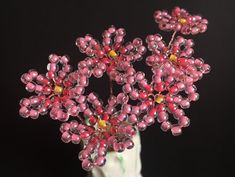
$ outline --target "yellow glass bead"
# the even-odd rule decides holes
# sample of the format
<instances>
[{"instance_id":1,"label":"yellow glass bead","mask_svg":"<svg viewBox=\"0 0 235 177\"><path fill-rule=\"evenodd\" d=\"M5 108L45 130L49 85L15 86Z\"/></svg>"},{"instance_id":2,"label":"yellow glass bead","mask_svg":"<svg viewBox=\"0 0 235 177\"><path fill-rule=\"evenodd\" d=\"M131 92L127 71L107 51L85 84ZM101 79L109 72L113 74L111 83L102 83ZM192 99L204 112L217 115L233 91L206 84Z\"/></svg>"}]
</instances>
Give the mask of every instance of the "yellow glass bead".
<instances>
[{"instance_id":1,"label":"yellow glass bead","mask_svg":"<svg viewBox=\"0 0 235 177\"><path fill-rule=\"evenodd\" d=\"M111 50L108 55L112 58L114 59L118 57L118 54L113 50Z\"/></svg>"},{"instance_id":2,"label":"yellow glass bead","mask_svg":"<svg viewBox=\"0 0 235 177\"><path fill-rule=\"evenodd\" d=\"M54 93L57 94L61 94L63 91L63 87L56 85L54 88Z\"/></svg>"},{"instance_id":3,"label":"yellow glass bead","mask_svg":"<svg viewBox=\"0 0 235 177\"><path fill-rule=\"evenodd\" d=\"M183 25L187 23L187 20L184 18L180 18L179 20L179 24L180 23Z\"/></svg>"},{"instance_id":4,"label":"yellow glass bead","mask_svg":"<svg viewBox=\"0 0 235 177\"><path fill-rule=\"evenodd\" d=\"M169 61L177 62L177 56L173 54L171 54L169 58L171 60Z\"/></svg>"},{"instance_id":5,"label":"yellow glass bead","mask_svg":"<svg viewBox=\"0 0 235 177\"><path fill-rule=\"evenodd\" d=\"M106 128L107 125L105 120L101 120L101 118L98 122L98 124L99 128L103 128L102 129Z\"/></svg>"},{"instance_id":6,"label":"yellow glass bead","mask_svg":"<svg viewBox=\"0 0 235 177\"><path fill-rule=\"evenodd\" d=\"M164 101L164 97L162 95L158 95L155 99L155 102L159 104L163 102Z\"/></svg>"}]
</instances>

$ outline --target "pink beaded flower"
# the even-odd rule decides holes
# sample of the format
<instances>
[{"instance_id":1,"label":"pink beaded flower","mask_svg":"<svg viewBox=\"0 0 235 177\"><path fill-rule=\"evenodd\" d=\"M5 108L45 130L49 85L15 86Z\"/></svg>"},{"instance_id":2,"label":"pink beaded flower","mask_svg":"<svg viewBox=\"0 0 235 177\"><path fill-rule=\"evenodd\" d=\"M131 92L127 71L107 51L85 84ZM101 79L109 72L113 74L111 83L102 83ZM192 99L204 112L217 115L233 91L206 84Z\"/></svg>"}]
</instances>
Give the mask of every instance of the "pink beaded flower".
<instances>
[{"instance_id":1,"label":"pink beaded flower","mask_svg":"<svg viewBox=\"0 0 235 177\"><path fill-rule=\"evenodd\" d=\"M126 65L130 65L130 61L131 62L141 59L143 55L146 51L146 48L142 45L142 41L140 38L136 38L131 42L124 44L124 36L127 34L123 28L116 29L113 25L109 29L105 30L102 36L103 38L102 44L101 44L90 36L91 35L86 35L84 38L80 37L77 39L76 44L79 48L82 53L86 53L93 61L90 61L93 63L92 68L92 72L94 76L98 78L102 76L106 70L112 80L114 80L116 75L118 71L123 71L123 67L126 68Z\"/></svg>"},{"instance_id":2,"label":"pink beaded flower","mask_svg":"<svg viewBox=\"0 0 235 177\"><path fill-rule=\"evenodd\" d=\"M103 107L101 102L95 93L91 93L81 102L87 102L88 106L83 113L83 117L79 120L85 120L80 122L74 121L69 122L71 123L63 123L60 129L62 133L62 141L66 143L73 142L71 143L78 144L82 139L83 143L83 150L79 154L79 159L82 160L82 167L86 170L91 170L95 166L100 166L104 165L106 160L105 156L108 150L113 150L118 152L122 152L125 148L129 149L133 147L134 145L132 138L136 133L136 131L127 120L127 116L129 108L128 110L125 102L128 102L128 97L124 97L123 93L120 93L117 97L113 96L109 99L107 107ZM120 111L116 110L116 107L123 103L125 108Z\"/></svg>"},{"instance_id":3,"label":"pink beaded flower","mask_svg":"<svg viewBox=\"0 0 235 177\"><path fill-rule=\"evenodd\" d=\"M148 49L152 51L152 55L148 56L146 59L146 64L152 67L153 75L153 79L151 84L152 90L151 92L145 92L147 90L139 91L140 96L139 97L140 100L144 101L142 104L147 101L152 104L145 104L146 110L142 117L139 117L139 121L144 129L147 125L151 125L156 117L159 123L161 123L161 127L163 131L171 130L173 135L179 135L182 131L182 127L187 127L189 124L189 119L184 114L183 109L189 108L191 101L195 101L199 98L199 94L196 91L196 87L193 83L202 78L202 76L210 71L210 67L208 64L204 64L202 59L196 59L192 58L193 51L192 47L193 43L191 39L185 39L182 37L178 37L167 47L159 34L154 35L149 35L146 40L148 45ZM178 123L172 124L168 119L168 113L173 114L174 118L178 121Z\"/></svg>"},{"instance_id":4,"label":"pink beaded flower","mask_svg":"<svg viewBox=\"0 0 235 177\"><path fill-rule=\"evenodd\" d=\"M34 119L38 118L39 114L44 115L50 110L50 114L51 118L60 120L61 121L66 121L69 117L70 114L74 114L74 112L78 112L78 108L73 106L77 105L73 98L75 93L70 89L75 85L77 81L76 76L76 72L71 73L71 67L68 63L70 59L66 56L58 56L53 54L49 56L50 62L47 67L48 71L45 76L40 74L35 70L29 70L29 72L22 75L21 80L26 86L26 90L30 92L34 92L38 95L32 96L29 98L23 98L20 102L21 107L19 111L20 115L25 118L30 117Z\"/></svg>"},{"instance_id":5,"label":"pink beaded flower","mask_svg":"<svg viewBox=\"0 0 235 177\"><path fill-rule=\"evenodd\" d=\"M153 68L160 67L168 68L168 70L172 69L172 74L174 74L174 77L182 80L183 81L187 80L186 77L191 77L191 82L194 82L202 78L202 75L209 72L210 71L210 67L208 64L204 64L204 61L200 58L196 59L192 57L194 51L192 47L193 47L194 43L192 39L186 39L180 36L177 37L166 46L165 42L162 40L162 36L158 34L154 34L156 35L151 35L147 36L146 41L148 45L148 49L152 52L152 55L146 57L146 64L153 67Z\"/></svg>"},{"instance_id":6,"label":"pink beaded flower","mask_svg":"<svg viewBox=\"0 0 235 177\"><path fill-rule=\"evenodd\" d=\"M191 15L184 9L178 8L180 7L175 7L172 11L171 15L166 11L161 11L157 10L154 14L155 21L159 24L159 28L164 31L178 31L185 35L193 34L194 35L199 33L203 33L207 30L207 26L208 22L206 19L202 19L202 17L198 15Z\"/></svg>"}]
</instances>

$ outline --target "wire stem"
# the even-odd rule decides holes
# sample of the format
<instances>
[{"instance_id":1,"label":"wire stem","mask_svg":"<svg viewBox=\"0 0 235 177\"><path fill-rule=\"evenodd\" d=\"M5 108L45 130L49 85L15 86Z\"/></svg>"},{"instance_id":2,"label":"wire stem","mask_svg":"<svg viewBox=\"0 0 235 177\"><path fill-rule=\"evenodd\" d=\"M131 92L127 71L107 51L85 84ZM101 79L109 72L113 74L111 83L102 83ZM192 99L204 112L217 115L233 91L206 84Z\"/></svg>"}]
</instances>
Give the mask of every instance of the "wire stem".
<instances>
[{"instance_id":1,"label":"wire stem","mask_svg":"<svg viewBox=\"0 0 235 177\"><path fill-rule=\"evenodd\" d=\"M174 31L174 33L173 33L170 41L168 45L168 49L171 45L171 44L173 41L177 32L178 31Z\"/></svg>"},{"instance_id":2,"label":"wire stem","mask_svg":"<svg viewBox=\"0 0 235 177\"><path fill-rule=\"evenodd\" d=\"M113 94L113 86L112 81L113 80L109 79L109 83L110 91L110 98Z\"/></svg>"},{"instance_id":3,"label":"wire stem","mask_svg":"<svg viewBox=\"0 0 235 177\"><path fill-rule=\"evenodd\" d=\"M77 115L78 119L83 123L85 123L84 119L81 119L83 118L79 115Z\"/></svg>"}]
</instances>

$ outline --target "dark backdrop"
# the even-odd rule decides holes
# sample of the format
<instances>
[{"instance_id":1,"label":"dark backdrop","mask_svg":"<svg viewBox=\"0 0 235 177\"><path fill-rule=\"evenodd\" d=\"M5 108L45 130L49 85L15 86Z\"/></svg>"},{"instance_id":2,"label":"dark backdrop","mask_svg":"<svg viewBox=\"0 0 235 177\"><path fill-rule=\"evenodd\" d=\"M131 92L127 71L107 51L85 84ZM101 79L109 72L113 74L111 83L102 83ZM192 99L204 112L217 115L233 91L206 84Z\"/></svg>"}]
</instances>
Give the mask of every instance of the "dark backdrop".
<instances>
[{"instance_id":1,"label":"dark backdrop","mask_svg":"<svg viewBox=\"0 0 235 177\"><path fill-rule=\"evenodd\" d=\"M19 103L20 98L29 96L20 80L20 75L32 67L44 73L46 69L49 53L68 54L72 59L72 64L76 67L77 62L85 57L79 51L75 45L75 39L79 36L83 36L87 33L93 34L97 39L101 39L101 32L112 24L118 27L123 27L127 30L126 42L136 37L145 38L147 34L160 32L168 42L170 38L170 34L158 30L152 16L155 9L166 9L170 10L177 5L185 8L193 14L199 13L209 20L209 27L207 32L193 37L196 43L195 50L195 55L203 58L212 66L212 72L197 83L200 95L199 101L192 104L191 108L186 111L191 120L191 127L184 129L183 135L174 138L170 133L165 133L160 130L159 124L155 124L142 133L142 160L143 166L142 170L144 177L207 177L222 176L227 177L234 176L231 171L234 164L232 157L233 153L234 129L234 67L234 29L235 25L234 0L197 0L193 1L163 0L151 0L101 1L81 0L61 1L11 1L1 2L1 28L4 32L1 36L2 49L1 54L1 115L0 124L1 130L0 137L1 143L0 170L1 176L34 177L72 177L85 176L85 172L81 168L81 164L77 157L79 146L69 144L65 144L60 141L59 123L51 120L47 115L36 120L24 119L18 115ZM92 79L91 86L103 99L107 98L108 89L107 80L103 78L98 80ZM143 70L150 75L150 70L140 62L134 66L139 69Z\"/></svg>"}]
</instances>

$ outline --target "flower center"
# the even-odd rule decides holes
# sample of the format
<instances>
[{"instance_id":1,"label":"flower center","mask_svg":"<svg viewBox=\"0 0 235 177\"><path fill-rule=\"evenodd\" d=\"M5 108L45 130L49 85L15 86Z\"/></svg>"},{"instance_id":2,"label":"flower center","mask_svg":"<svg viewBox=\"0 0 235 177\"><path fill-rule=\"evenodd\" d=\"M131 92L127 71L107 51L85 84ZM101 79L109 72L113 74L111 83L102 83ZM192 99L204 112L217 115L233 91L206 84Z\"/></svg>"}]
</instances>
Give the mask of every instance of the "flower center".
<instances>
[{"instance_id":1,"label":"flower center","mask_svg":"<svg viewBox=\"0 0 235 177\"><path fill-rule=\"evenodd\" d=\"M173 62L177 62L177 56L173 54L171 54L169 58L169 60Z\"/></svg>"},{"instance_id":2,"label":"flower center","mask_svg":"<svg viewBox=\"0 0 235 177\"><path fill-rule=\"evenodd\" d=\"M56 85L54 88L54 93L57 94L61 94L63 91L63 87Z\"/></svg>"},{"instance_id":3,"label":"flower center","mask_svg":"<svg viewBox=\"0 0 235 177\"><path fill-rule=\"evenodd\" d=\"M163 95L159 95L155 98L155 102L159 104L163 102L164 100L164 96Z\"/></svg>"},{"instance_id":4,"label":"flower center","mask_svg":"<svg viewBox=\"0 0 235 177\"><path fill-rule=\"evenodd\" d=\"M111 50L111 52L110 50L108 54L112 59L116 59L118 56L118 55L115 50Z\"/></svg>"},{"instance_id":5,"label":"flower center","mask_svg":"<svg viewBox=\"0 0 235 177\"><path fill-rule=\"evenodd\" d=\"M181 23L183 25L184 25L188 22L187 21L185 18L181 18L178 20L180 24Z\"/></svg>"},{"instance_id":6,"label":"flower center","mask_svg":"<svg viewBox=\"0 0 235 177\"><path fill-rule=\"evenodd\" d=\"M102 129L105 129L107 126L106 121L101 119L99 119L98 122L98 127Z\"/></svg>"}]
</instances>

